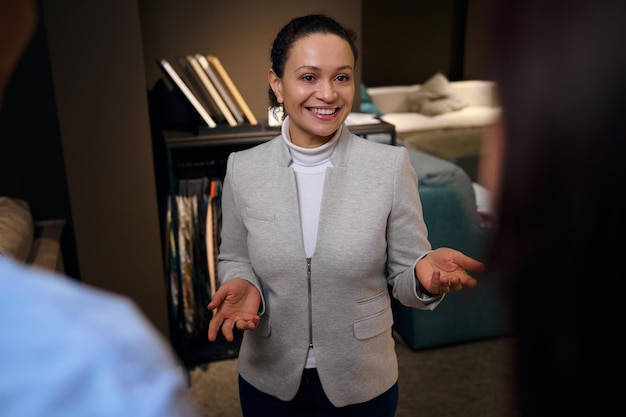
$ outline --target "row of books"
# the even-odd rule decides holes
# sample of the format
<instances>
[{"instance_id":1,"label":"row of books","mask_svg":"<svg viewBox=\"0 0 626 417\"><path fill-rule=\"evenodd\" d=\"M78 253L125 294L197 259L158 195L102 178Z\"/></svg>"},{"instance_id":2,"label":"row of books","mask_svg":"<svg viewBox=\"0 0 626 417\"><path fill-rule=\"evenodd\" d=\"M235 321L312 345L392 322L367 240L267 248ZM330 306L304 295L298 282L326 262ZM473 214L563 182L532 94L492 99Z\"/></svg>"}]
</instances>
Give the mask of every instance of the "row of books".
<instances>
[{"instance_id":1,"label":"row of books","mask_svg":"<svg viewBox=\"0 0 626 417\"><path fill-rule=\"evenodd\" d=\"M167 80L171 83L172 87L179 90L209 128L214 128L220 125L232 126L247 125L257 125L258 121L252 112L219 59L213 55L194 54L176 58L172 60L160 59L157 62Z\"/></svg>"}]
</instances>

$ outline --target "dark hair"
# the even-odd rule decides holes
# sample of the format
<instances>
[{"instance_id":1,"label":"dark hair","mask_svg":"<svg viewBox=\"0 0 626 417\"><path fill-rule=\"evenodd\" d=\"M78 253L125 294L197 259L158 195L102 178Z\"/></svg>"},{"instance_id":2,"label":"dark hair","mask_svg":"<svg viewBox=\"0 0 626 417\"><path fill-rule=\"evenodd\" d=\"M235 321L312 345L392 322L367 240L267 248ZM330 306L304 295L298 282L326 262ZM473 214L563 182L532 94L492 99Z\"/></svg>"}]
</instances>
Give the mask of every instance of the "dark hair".
<instances>
[{"instance_id":1,"label":"dark hair","mask_svg":"<svg viewBox=\"0 0 626 417\"><path fill-rule=\"evenodd\" d=\"M287 60L289 52L293 44L301 38L314 34L333 34L345 40L350 46L356 63L358 58L357 39L356 32L343 26L333 19L323 14L312 14L293 19L279 31L273 43L270 56L273 71L279 78L283 78L285 63ZM268 93L271 108L280 106L273 91L270 86Z\"/></svg>"}]
</instances>

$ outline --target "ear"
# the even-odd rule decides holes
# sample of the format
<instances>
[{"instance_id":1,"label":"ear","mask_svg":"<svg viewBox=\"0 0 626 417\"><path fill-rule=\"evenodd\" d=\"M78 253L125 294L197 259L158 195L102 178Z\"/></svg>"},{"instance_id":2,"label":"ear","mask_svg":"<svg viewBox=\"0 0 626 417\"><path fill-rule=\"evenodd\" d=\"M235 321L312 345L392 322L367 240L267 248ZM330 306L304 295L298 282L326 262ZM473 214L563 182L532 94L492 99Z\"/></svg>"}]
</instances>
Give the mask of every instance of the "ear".
<instances>
[{"instance_id":1,"label":"ear","mask_svg":"<svg viewBox=\"0 0 626 417\"><path fill-rule=\"evenodd\" d=\"M281 80L275 73L272 69L270 69L268 74L268 78L269 84L273 91L279 103L283 103L282 85L282 81Z\"/></svg>"}]
</instances>

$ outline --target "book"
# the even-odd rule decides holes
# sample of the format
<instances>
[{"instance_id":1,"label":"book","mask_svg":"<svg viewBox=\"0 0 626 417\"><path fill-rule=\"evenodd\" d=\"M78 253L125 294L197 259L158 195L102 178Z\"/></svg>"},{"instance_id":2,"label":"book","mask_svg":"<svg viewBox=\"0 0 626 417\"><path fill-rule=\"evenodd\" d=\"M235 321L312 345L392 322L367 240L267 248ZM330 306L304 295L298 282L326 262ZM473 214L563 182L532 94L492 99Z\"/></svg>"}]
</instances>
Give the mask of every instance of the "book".
<instances>
[{"instance_id":1,"label":"book","mask_svg":"<svg viewBox=\"0 0 626 417\"><path fill-rule=\"evenodd\" d=\"M224 116L219 109L216 103L202 84L202 82L198 77L198 76L188 63L186 59L178 56L176 56L174 61L170 62L181 78L192 92L198 99L205 109L213 119L217 125L226 124L227 122Z\"/></svg>"},{"instance_id":2,"label":"book","mask_svg":"<svg viewBox=\"0 0 626 417\"><path fill-rule=\"evenodd\" d=\"M158 63L163 72L174 87L178 89L185 97L201 118L209 127L213 128L217 126L216 122L213 119L197 98L192 92L172 66L168 60L164 59L160 59Z\"/></svg>"},{"instance_id":3,"label":"book","mask_svg":"<svg viewBox=\"0 0 626 417\"><path fill-rule=\"evenodd\" d=\"M230 126L236 126L237 122L226 104L205 71L200 64L195 56L187 54L186 59L192 70L194 71L206 93L208 93L217 106L222 115Z\"/></svg>"},{"instance_id":4,"label":"book","mask_svg":"<svg viewBox=\"0 0 626 417\"><path fill-rule=\"evenodd\" d=\"M200 54L195 54L196 59L209 78L228 107L232 114L239 124L244 123L245 119L240 109L234 101L234 97L230 94L218 75L209 63L206 57Z\"/></svg>"},{"instance_id":5,"label":"book","mask_svg":"<svg viewBox=\"0 0 626 417\"><path fill-rule=\"evenodd\" d=\"M259 123L238 90L218 58L213 55L207 55L207 59L213 67L232 95L243 113L250 124L255 125Z\"/></svg>"}]
</instances>

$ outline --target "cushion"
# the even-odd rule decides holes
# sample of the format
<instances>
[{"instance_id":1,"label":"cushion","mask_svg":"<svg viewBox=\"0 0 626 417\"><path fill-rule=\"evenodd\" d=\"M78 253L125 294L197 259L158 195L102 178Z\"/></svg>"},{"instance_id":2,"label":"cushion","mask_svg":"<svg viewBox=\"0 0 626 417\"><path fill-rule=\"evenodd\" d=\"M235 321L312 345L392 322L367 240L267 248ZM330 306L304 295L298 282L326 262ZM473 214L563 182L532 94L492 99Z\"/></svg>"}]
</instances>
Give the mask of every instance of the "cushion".
<instances>
[{"instance_id":1,"label":"cushion","mask_svg":"<svg viewBox=\"0 0 626 417\"><path fill-rule=\"evenodd\" d=\"M7 256L12 258L21 262L25 262L29 256L34 236L34 225L29 205L23 200L6 197L0 197L0 256Z\"/></svg>"},{"instance_id":2,"label":"cushion","mask_svg":"<svg viewBox=\"0 0 626 417\"><path fill-rule=\"evenodd\" d=\"M380 116L384 113L374 104L371 97L367 91L365 84L361 83L360 90L361 103L360 106L360 111L364 113L372 113L378 115L376 116Z\"/></svg>"},{"instance_id":3,"label":"cushion","mask_svg":"<svg viewBox=\"0 0 626 417\"><path fill-rule=\"evenodd\" d=\"M447 79L442 73L438 72L423 84L419 90L408 95L408 102L410 111L432 116L459 110L467 106L467 103L460 98L450 87Z\"/></svg>"}]
</instances>

